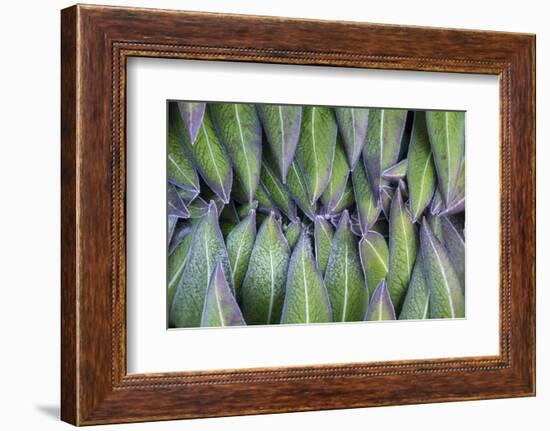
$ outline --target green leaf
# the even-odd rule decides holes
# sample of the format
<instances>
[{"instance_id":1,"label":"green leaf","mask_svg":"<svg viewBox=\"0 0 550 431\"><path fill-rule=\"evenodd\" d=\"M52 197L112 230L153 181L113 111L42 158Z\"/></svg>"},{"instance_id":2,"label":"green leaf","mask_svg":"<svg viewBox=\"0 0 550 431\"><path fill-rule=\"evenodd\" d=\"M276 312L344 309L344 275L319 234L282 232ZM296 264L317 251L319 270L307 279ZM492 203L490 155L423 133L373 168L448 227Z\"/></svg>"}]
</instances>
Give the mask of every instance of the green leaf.
<instances>
[{"instance_id":1,"label":"green leaf","mask_svg":"<svg viewBox=\"0 0 550 431\"><path fill-rule=\"evenodd\" d=\"M280 105L264 105L256 105L270 148L275 157L278 168L279 178L283 184L285 184L289 167L293 160L298 142L299 138L302 115L302 108L298 106Z\"/></svg>"},{"instance_id":2,"label":"green leaf","mask_svg":"<svg viewBox=\"0 0 550 431\"><path fill-rule=\"evenodd\" d=\"M260 182L257 188L254 197L253 205L256 205L255 209L261 210L268 213L271 211L275 211L277 210L267 193L263 187ZM239 181L233 183L233 186L231 194L232 199L239 203L244 207L251 203L247 201L248 198Z\"/></svg>"},{"instance_id":3,"label":"green leaf","mask_svg":"<svg viewBox=\"0 0 550 431\"><path fill-rule=\"evenodd\" d=\"M359 249L360 259L368 291L371 296L381 280L387 277L389 265L389 252L387 243L385 239L380 233L373 231L368 231L362 238L359 243Z\"/></svg>"},{"instance_id":4,"label":"green leaf","mask_svg":"<svg viewBox=\"0 0 550 431\"><path fill-rule=\"evenodd\" d=\"M437 239L429 226L428 222L424 219L421 226L420 237L421 251L423 260L424 276L427 282L430 293L430 318L460 318L465 316L465 306L464 295L461 288L459 279L453 267L447 252L444 247Z\"/></svg>"},{"instance_id":5,"label":"green leaf","mask_svg":"<svg viewBox=\"0 0 550 431\"><path fill-rule=\"evenodd\" d=\"M187 207L184 202L181 198L176 189L176 187L168 183L167 186L167 212L168 216L174 216L180 218L190 218L190 213Z\"/></svg>"},{"instance_id":6,"label":"green leaf","mask_svg":"<svg viewBox=\"0 0 550 431\"><path fill-rule=\"evenodd\" d=\"M186 206L196 199L199 194L199 190L190 190L186 188L183 188L179 186L175 187L177 193L185 204Z\"/></svg>"},{"instance_id":7,"label":"green leaf","mask_svg":"<svg viewBox=\"0 0 550 431\"><path fill-rule=\"evenodd\" d=\"M272 211L274 212L278 212L277 208L266 191L264 187L260 184L256 191L255 198L258 203L258 209L263 211L264 213L268 213Z\"/></svg>"},{"instance_id":8,"label":"green leaf","mask_svg":"<svg viewBox=\"0 0 550 431\"><path fill-rule=\"evenodd\" d=\"M194 232L190 251L185 263L180 283L175 293L170 313L171 327L195 327L200 326L201 315L204 304L204 300L208 286L210 276L215 266L216 262L221 261L231 289L234 289L230 269L230 263L218 222L218 215L215 204L211 201L208 211L197 225Z\"/></svg>"},{"instance_id":9,"label":"green leaf","mask_svg":"<svg viewBox=\"0 0 550 431\"><path fill-rule=\"evenodd\" d=\"M256 201L251 201L253 202L243 204L238 206L237 209L237 213L240 219L243 219L249 215L252 210L256 211L258 208L258 202Z\"/></svg>"},{"instance_id":10,"label":"green leaf","mask_svg":"<svg viewBox=\"0 0 550 431\"><path fill-rule=\"evenodd\" d=\"M316 216L314 222L314 231L315 253L316 261L321 274L324 274L329 257L331 245L334 233L332 226L323 216Z\"/></svg>"},{"instance_id":11,"label":"green leaf","mask_svg":"<svg viewBox=\"0 0 550 431\"><path fill-rule=\"evenodd\" d=\"M167 242L169 245L171 241L176 227L176 225L179 219L178 217L168 215L167 218L167 225L168 223L167 230Z\"/></svg>"},{"instance_id":12,"label":"green leaf","mask_svg":"<svg viewBox=\"0 0 550 431\"><path fill-rule=\"evenodd\" d=\"M457 214L465 210L465 162L463 158L460 168L454 195L450 204L448 204L444 210L440 212L440 215L452 215Z\"/></svg>"},{"instance_id":13,"label":"green leaf","mask_svg":"<svg viewBox=\"0 0 550 431\"><path fill-rule=\"evenodd\" d=\"M399 188L396 193L391 206L390 221L389 227L390 231L389 238L389 270L387 282L389 291L396 311L399 314L403 302L410 279L417 253L417 235L416 228L412 222L403 202Z\"/></svg>"},{"instance_id":14,"label":"green leaf","mask_svg":"<svg viewBox=\"0 0 550 431\"><path fill-rule=\"evenodd\" d=\"M182 276L186 258L188 254L192 242L194 227L191 232L188 232L168 257L167 268L168 294L167 292L168 300L168 310L170 310L173 302L173 299Z\"/></svg>"},{"instance_id":15,"label":"green leaf","mask_svg":"<svg viewBox=\"0 0 550 431\"><path fill-rule=\"evenodd\" d=\"M430 215L429 214L426 218L431 229L434 234L439 241L443 243L443 230L440 216Z\"/></svg>"},{"instance_id":16,"label":"green leaf","mask_svg":"<svg viewBox=\"0 0 550 431\"><path fill-rule=\"evenodd\" d=\"M187 134L187 139L189 139L190 144L193 145L195 141L201 125L204 115L206 104L202 102L177 102L177 105L180 117L185 127Z\"/></svg>"},{"instance_id":17,"label":"green leaf","mask_svg":"<svg viewBox=\"0 0 550 431\"><path fill-rule=\"evenodd\" d=\"M351 168L355 168L357 162L361 154L365 141L369 117L369 109L355 108L335 108L336 117L339 130L342 136L343 141L347 156L348 163Z\"/></svg>"},{"instance_id":18,"label":"green leaf","mask_svg":"<svg viewBox=\"0 0 550 431\"><path fill-rule=\"evenodd\" d=\"M345 185L343 194L332 210L332 212L326 212L326 216L332 216L339 215L344 209L348 209L354 205L355 203L354 191L351 180L349 178Z\"/></svg>"},{"instance_id":19,"label":"green leaf","mask_svg":"<svg viewBox=\"0 0 550 431\"><path fill-rule=\"evenodd\" d=\"M198 170L200 175L210 188L224 203L228 203L232 185L232 168L226 150L218 138L212 122L209 109L207 109L200 127L194 145L185 145L194 160L194 166Z\"/></svg>"},{"instance_id":20,"label":"green leaf","mask_svg":"<svg viewBox=\"0 0 550 431\"><path fill-rule=\"evenodd\" d=\"M463 293L465 289L465 241L457 226L448 217L444 216L441 219L441 223L443 242L447 251L456 273L459 279Z\"/></svg>"},{"instance_id":21,"label":"green leaf","mask_svg":"<svg viewBox=\"0 0 550 431\"><path fill-rule=\"evenodd\" d=\"M365 145L363 151L363 159L375 201L379 201L381 185L387 184L387 180L382 180L382 172L396 163L399 155L402 136L405 126L407 114L407 110L385 109L369 109L369 120Z\"/></svg>"},{"instance_id":22,"label":"green leaf","mask_svg":"<svg viewBox=\"0 0 550 431\"><path fill-rule=\"evenodd\" d=\"M389 236L389 224L386 218L382 216L372 225L371 230L376 232L379 233L386 238L390 237Z\"/></svg>"},{"instance_id":23,"label":"green leaf","mask_svg":"<svg viewBox=\"0 0 550 431\"><path fill-rule=\"evenodd\" d=\"M351 230L349 215L346 209L342 215L332 241L331 248L325 274L325 281L333 311L333 321L361 321L364 317L368 301L368 296L362 272L360 260L358 253L358 245L356 239Z\"/></svg>"},{"instance_id":24,"label":"green leaf","mask_svg":"<svg viewBox=\"0 0 550 431\"><path fill-rule=\"evenodd\" d=\"M202 313L201 322L201 327L214 327L237 326L246 325L241 312L227 282L222 263L218 262L211 276L205 299L204 306Z\"/></svg>"},{"instance_id":25,"label":"green leaf","mask_svg":"<svg viewBox=\"0 0 550 431\"><path fill-rule=\"evenodd\" d=\"M333 112L329 107L303 107L302 125L299 142L296 151L296 157L306 182L310 203L314 203L321 195L327 186L331 175L337 131L336 121Z\"/></svg>"},{"instance_id":26,"label":"green leaf","mask_svg":"<svg viewBox=\"0 0 550 431\"><path fill-rule=\"evenodd\" d=\"M386 285L386 281L382 280L376 288L373 294L366 313L364 320L373 321L396 320L396 316L390 295Z\"/></svg>"},{"instance_id":27,"label":"green leaf","mask_svg":"<svg viewBox=\"0 0 550 431\"><path fill-rule=\"evenodd\" d=\"M436 173L429 139L426 126L426 120L425 113L416 111L414 115L414 121L410 144L408 152L408 166L407 177L409 192L409 207L414 221L416 222L421 216L424 210L428 205L432 199L436 188Z\"/></svg>"},{"instance_id":28,"label":"green leaf","mask_svg":"<svg viewBox=\"0 0 550 431\"><path fill-rule=\"evenodd\" d=\"M247 272L241 290L241 303L243 314L248 324L268 324L279 323L281 315L288 264L290 252L288 244L280 228L280 224L272 213L262 224L258 232L252 251Z\"/></svg>"},{"instance_id":29,"label":"green leaf","mask_svg":"<svg viewBox=\"0 0 550 431\"><path fill-rule=\"evenodd\" d=\"M208 211L209 205L210 204L199 196L195 199L187 206L190 214L190 219L195 219L202 218Z\"/></svg>"},{"instance_id":30,"label":"green leaf","mask_svg":"<svg viewBox=\"0 0 550 431\"><path fill-rule=\"evenodd\" d=\"M293 161L288 172L287 179L287 187L292 197L299 208L303 211L305 215L313 221L317 210L317 202L310 203L305 179L297 162Z\"/></svg>"},{"instance_id":31,"label":"green leaf","mask_svg":"<svg viewBox=\"0 0 550 431\"><path fill-rule=\"evenodd\" d=\"M430 111L426 113L426 122L435 165L439 182L439 186L445 203L447 207L452 203L455 196L457 183L465 150L464 146L465 134L465 112Z\"/></svg>"},{"instance_id":32,"label":"green leaf","mask_svg":"<svg viewBox=\"0 0 550 431\"><path fill-rule=\"evenodd\" d=\"M287 241L289 245L290 249L293 249L300 236L301 231L302 233L303 226L300 221L294 221L284 226L284 234Z\"/></svg>"},{"instance_id":33,"label":"green leaf","mask_svg":"<svg viewBox=\"0 0 550 431\"><path fill-rule=\"evenodd\" d=\"M256 212L252 209L246 217L238 224L234 227L228 235L226 240L226 244L237 298L239 297L240 290L246 273L256 234Z\"/></svg>"},{"instance_id":34,"label":"green leaf","mask_svg":"<svg viewBox=\"0 0 550 431\"><path fill-rule=\"evenodd\" d=\"M289 265L285 293L285 297L281 320L281 324L315 323L330 322L333 318L328 296L323 279L315 263L308 233L304 230L300 236L299 240L292 254Z\"/></svg>"},{"instance_id":35,"label":"green leaf","mask_svg":"<svg viewBox=\"0 0 550 431\"><path fill-rule=\"evenodd\" d=\"M408 159L404 159L399 162L391 166L382 172L382 178L391 182L397 182L405 178L407 174L408 164Z\"/></svg>"},{"instance_id":36,"label":"green leaf","mask_svg":"<svg viewBox=\"0 0 550 431\"><path fill-rule=\"evenodd\" d=\"M192 160L184 150L186 132L176 103L169 103L169 122L168 129L167 174L170 182L178 186L194 192L198 192L200 187L199 182L199 178L193 166Z\"/></svg>"},{"instance_id":37,"label":"green leaf","mask_svg":"<svg viewBox=\"0 0 550 431\"><path fill-rule=\"evenodd\" d=\"M445 208L445 204L444 204L442 195L439 189L439 187L436 187L436 189L434 193L430 207L430 214L435 215L440 215L440 214Z\"/></svg>"},{"instance_id":38,"label":"green leaf","mask_svg":"<svg viewBox=\"0 0 550 431\"><path fill-rule=\"evenodd\" d=\"M347 160L343 145L339 139L337 139L334 152L334 156L331 175L326 188L321 196L321 202L323 203L326 213L331 214L337 209L343 197L348 180L350 169Z\"/></svg>"},{"instance_id":39,"label":"green leaf","mask_svg":"<svg viewBox=\"0 0 550 431\"><path fill-rule=\"evenodd\" d=\"M358 217L362 234L367 233L378 218L380 210L373 195L363 163L358 163L352 173L352 177L353 187L355 195L355 199L357 206Z\"/></svg>"},{"instance_id":40,"label":"green leaf","mask_svg":"<svg viewBox=\"0 0 550 431\"><path fill-rule=\"evenodd\" d=\"M211 103L209 106L213 121L219 136L229 154L236 175L248 197L248 202L252 201L259 182L261 166L262 148L262 131L259 119L254 105L241 103Z\"/></svg>"},{"instance_id":41,"label":"green leaf","mask_svg":"<svg viewBox=\"0 0 550 431\"><path fill-rule=\"evenodd\" d=\"M283 212L289 219L294 220L296 219L296 206L294 202L291 198L287 187L281 182L274 169L273 159L266 150L262 164L261 177L261 184L268 195L271 202L275 204L277 208Z\"/></svg>"},{"instance_id":42,"label":"green leaf","mask_svg":"<svg viewBox=\"0 0 550 431\"><path fill-rule=\"evenodd\" d=\"M421 320L429 318L429 290L425 277L424 279L422 254L419 253L416 260L410 282L403 304L399 319L404 320Z\"/></svg>"},{"instance_id":43,"label":"green leaf","mask_svg":"<svg viewBox=\"0 0 550 431\"><path fill-rule=\"evenodd\" d=\"M382 212L388 221L390 220L390 211L394 196L395 191L392 187L384 185L380 187L380 199L379 204L381 208Z\"/></svg>"}]
</instances>

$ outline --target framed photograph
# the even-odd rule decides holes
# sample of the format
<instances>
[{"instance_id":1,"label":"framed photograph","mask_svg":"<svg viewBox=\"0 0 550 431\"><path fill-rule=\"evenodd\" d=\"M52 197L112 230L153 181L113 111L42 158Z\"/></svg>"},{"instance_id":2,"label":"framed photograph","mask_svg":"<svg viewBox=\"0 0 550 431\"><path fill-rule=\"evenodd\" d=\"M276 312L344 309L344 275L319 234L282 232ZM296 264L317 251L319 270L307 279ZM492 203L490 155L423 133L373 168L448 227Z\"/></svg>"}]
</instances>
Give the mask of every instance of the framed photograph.
<instances>
[{"instance_id":1,"label":"framed photograph","mask_svg":"<svg viewBox=\"0 0 550 431\"><path fill-rule=\"evenodd\" d=\"M528 396L535 395L535 36L521 34L81 5L62 10L61 44L62 54L62 420L82 425Z\"/></svg>"}]
</instances>

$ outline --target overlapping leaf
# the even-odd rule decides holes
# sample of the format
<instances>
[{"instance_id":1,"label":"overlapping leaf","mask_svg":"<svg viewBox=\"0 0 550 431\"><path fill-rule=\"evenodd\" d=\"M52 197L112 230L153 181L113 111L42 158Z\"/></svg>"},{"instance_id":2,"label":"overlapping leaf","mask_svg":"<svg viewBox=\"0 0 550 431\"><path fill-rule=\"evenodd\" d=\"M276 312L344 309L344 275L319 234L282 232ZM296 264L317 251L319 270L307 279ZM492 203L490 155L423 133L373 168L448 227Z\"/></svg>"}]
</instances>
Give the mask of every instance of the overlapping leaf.
<instances>
[{"instance_id":1,"label":"overlapping leaf","mask_svg":"<svg viewBox=\"0 0 550 431\"><path fill-rule=\"evenodd\" d=\"M387 281L388 287L396 312L399 314L410 279L417 253L417 231L409 216L402 199L400 190L398 189L393 200L391 207L390 223L389 260L389 271Z\"/></svg>"},{"instance_id":2,"label":"overlapping leaf","mask_svg":"<svg viewBox=\"0 0 550 431\"><path fill-rule=\"evenodd\" d=\"M332 171L326 188L321 196L321 201L327 214L331 214L336 212L343 198L345 193L350 171L343 145L339 139L337 139L334 151L334 157L332 165Z\"/></svg>"},{"instance_id":3,"label":"overlapping leaf","mask_svg":"<svg viewBox=\"0 0 550 431\"><path fill-rule=\"evenodd\" d=\"M328 295L323 278L316 265L311 249L310 239L308 234L304 229L294 249L289 263L284 302L281 320L282 324L297 323L319 323L332 321L332 313L329 300Z\"/></svg>"},{"instance_id":4,"label":"overlapping leaf","mask_svg":"<svg viewBox=\"0 0 550 431\"><path fill-rule=\"evenodd\" d=\"M464 291L465 281L465 241L458 226L449 218L444 215L441 219L442 236L444 245L448 252L449 256L459 280L463 291Z\"/></svg>"},{"instance_id":5,"label":"overlapping leaf","mask_svg":"<svg viewBox=\"0 0 550 431\"><path fill-rule=\"evenodd\" d=\"M405 178L407 174L408 166L408 159L404 159L399 162L391 166L382 172L382 178L391 182L397 182Z\"/></svg>"},{"instance_id":6,"label":"overlapping leaf","mask_svg":"<svg viewBox=\"0 0 550 431\"><path fill-rule=\"evenodd\" d=\"M395 320L396 316L389 292L387 288L386 281L382 280L374 291L365 316L364 320L371 321Z\"/></svg>"},{"instance_id":7,"label":"overlapping leaf","mask_svg":"<svg viewBox=\"0 0 550 431\"><path fill-rule=\"evenodd\" d=\"M408 153L408 165L407 176L409 192L409 207L414 221L418 220L431 200L435 190L437 180L430 143L426 126L425 113L421 112L415 112L413 127Z\"/></svg>"},{"instance_id":8,"label":"overlapping leaf","mask_svg":"<svg viewBox=\"0 0 550 431\"><path fill-rule=\"evenodd\" d=\"M230 264L222 234L218 224L218 215L215 204L211 201L208 211L202 218L194 230L190 253L186 259L180 283L175 293L170 313L170 322L173 327L192 327L200 325L202 311L210 277L215 266L219 260L223 266L229 286L233 290L233 284L230 269Z\"/></svg>"},{"instance_id":9,"label":"overlapping leaf","mask_svg":"<svg viewBox=\"0 0 550 431\"><path fill-rule=\"evenodd\" d=\"M309 219L314 220L317 210L317 202L310 203L305 179L297 162L295 160L290 166L287 176L287 184L288 190L296 204L304 213Z\"/></svg>"},{"instance_id":10,"label":"overlapping leaf","mask_svg":"<svg viewBox=\"0 0 550 431\"><path fill-rule=\"evenodd\" d=\"M290 253L288 243L281 230L280 224L272 213L262 224L256 238L252 251L247 272L241 290L241 308L247 324L272 324L280 321L284 296L285 284Z\"/></svg>"},{"instance_id":11,"label":"overlapping leaf","mask_svg":"<svg viewBox=\"0 0 550 431\"><path fill-rule=\"evenodd\" d=\"M279 178L283 184L285 184L289 167L294 159L296 148L300 134L300 129L302 117L302 108L297 106L283 105L271 105L265 104L256 106L270 147L276 159L278 168Z\"/></svg>"},{"instance_id":12,"label":"overlapping leaf","mask_svg":"<svg viewBox=\"0 0 550 431\"><path fill-rule=\"evenodd\" d=\"M172 102L169 106L168 137L167 166L168 179L171 183L195 192L199 192L199 179L191 160L184 150L185 143L187 139L185 135L187 133L179 112L177 105Z\"/></svg>"},{"instance_id":13,"label":"overlapping leaf","mask_svg":"<svg viewBox=\"0 0 550 431\"><path fill-rule=\"evenodd\" d=\"M435 236L426 220L423 220L420 232L420 240L424 271L424 276L429 287L430 295L430 318L455 318L464 317L465 313L465 308L464 295L461 288L460 283L447 252L444 247Z\"/></svg>"},{"instance_id":14,"label":"overlapping leaf","mask_svg":"<svg viewBox=\"0 0 550 431\"><path fill-rule=\"evenodd\" d=\"M322 216L316 216L314 223L314 232L315 252L316 262L321 273L324 274L329 257L334 231L331 224Z\"/></svg>"},{"instance_id":15,"label":"overlapping leaf","mask_svg":"<svg viewBox=\"0 0 550 431\"><path fill-rule=\"evenodd\" d=\"M450 206L457 196L457 185L465 150L464 144L465 134L465 112L435 111L428 111L426 114L426 122L435 165L439 182L439 188L442 194L446 207Z\"/></svg>"},{"instance_id":16,"label":"overlapping leaf","mask_svg":"<svg viewBox=\"0 0 550 431\"><path fill-rule=\"evenodd\" d=\"M199 172L202 178L224 203L228 203L233 180L232 171L232 167L227 152L218 137L212 122L208 108L204 114L203 120L200 126L195 140L193 144L187 143L186 147L194 162L194 165Z\"/></svg>"},{"instance_id":17,"label":"overlapping leaf","mask_svg":"<svg viewBox=\"0 0 550 431\"><path fill-rule=\"evenodd\" d=\"M367 233L378 218L380 210L369 183L367 175L363 164L357 164L352 173L353 187L361 231L363 234Z\"/></svg>"},{"instance_id":18,"label":"overlapping leaf","mask_svg":"<svg viewBox=\"0 0 550 431\"><path fill-rule=\"evenodd\" d=\"M290 248L293 249L297 242L304 227L300 221L293 221L285 226L284 230L284 234Z\"/></svg>"},{"instance_id":19,"label":"overlapping leaf","mask_svg":"<svg viewBox=\"0 0 550 431\"><path fill-rule=\"evenodd\" d=\"M379 283L386 278L389 270L389 252L387 243L385 239L380 233L373 231L368 231L362 238L359 243L359 250L361 263L366 282L367 288L371 296Z\"/></svg>"},{"instance_id":20,"label":"overlapping leaf","mask_svg":"<svg viewBox=\"0 0 550 431\"><path fill-rule=\"evenodd\" d=\"M350 221L348 212L344 210L331 243L331 248L325 273L325 281L333 311L333 320L342 322L363 320L368 302L368 297L358 252L358 243L351 230Z\"/></svg>"},{"instance_id":21,"label":"overlapping leaf","mask_svg":"<svg viewBox=\"0 0 550 431\"><path fill-rule=\"evenodd\" d=\"M385 184L387 180L382 180L382 172L396 163L399 155L402 137L405 125L407 114L407 110L383 109L369 109L369 126L367 132L365 145L363 151L363 159L375 201L378 202L380 195L380 186Z\"/></svg>"},{"instance_id":22,"label":"overlapping leaf","mask_svg":"<svg viewBox=\"0 0 550 431\"><path fill-rule=\"evenodd\" d=\"M177 102L178 110L184 125L187 132L187 137L192 146L195 141L201 125L202 123L206 107L206 104L202 102Z\"/></svg>"},{"instance_id":23,"label":"overlapping leaf","mask_svg":"<svg viewBox=\"0 0 550 431\"><path fill-rule=\"evenodd\" d=\"M248 198L248 202L253 200L260 177L262 150L262 130L255 106L251 104L233 103L215 103L210 105L213 121L219 136L232 160L233 168Z\"/></svg>"},{"instance_id":24,"label":"overlapping leaf","mask_svg":"<svg viewBox=\"0 0 550 431\"><path fill-rule=\"evenodd\" d=\"M351 168L354 168L361 154L365 141L367 131L369 116L369 109L337 107L335 111L339 130L341 134L346 152L348 164Z\"/></svg>"},{"instance_id":25,"label":"overlapping leaf","mask_svg":"<svg viewBox=\"0 0 550 431\"><path fill-rule=\"evenodd\" d=\"M237 225L231 230L226 239L226 244L232 273L233 277L236 295L238 297L248 266L249 261L256 234L256 212L252 209L246 217Z\"/></svg>"},{"instance_id":26,"label":"overlapping leaf","mask_svg":"<svg viewBox=\"0 0 550 431\"><path fill-rule=\"evenodd\" d=\"M269 197L270 201L274 203L290 220L294 220L296 217L296 206L294 201L290 195L287 186L280 181L274 169L274 161L271 155L266 151L262 165L261 178L261 184Z\"/></svg>"},{"instance_id":27,"label":"overlapping leaf","mask_svg":"<svg viewBox=\"0 0 550 431\"><path fill-rule=\"evenodd\" d=\"M430 293L424 274L423 262L421 253L419 253L416 260L410 282L403 304L399 318L403 320L421 320L429 318L429 301Z\"/></svg>"},{"instance_id":28,"label":"overlapping leaf","mask_svg":"<svg viewBox=\"0 0 550 431\"><path fill-rule=\"evenodd\" d=\"M296 157L305 179L309 197L310 203L314 203L322 194L327 186L331 176L336 141L337 131L336 121L333 112L329 107L303 107L302 123L299 142L296 151Z\"/></svg>"}]
</instances>

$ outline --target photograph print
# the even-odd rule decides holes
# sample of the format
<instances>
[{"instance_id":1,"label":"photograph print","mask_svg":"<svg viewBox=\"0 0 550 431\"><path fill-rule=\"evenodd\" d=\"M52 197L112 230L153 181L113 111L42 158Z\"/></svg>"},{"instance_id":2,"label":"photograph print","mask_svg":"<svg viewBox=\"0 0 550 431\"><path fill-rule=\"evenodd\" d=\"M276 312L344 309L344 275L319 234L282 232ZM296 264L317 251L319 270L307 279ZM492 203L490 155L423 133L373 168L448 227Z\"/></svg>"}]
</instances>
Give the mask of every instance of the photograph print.
<instances>
[{"instance_id":1,"label":"photograph print","mask_svg":"<svg viewBox=\"0 0 550 431\"><path fill-rule=\"evenodd\" d=\"M181 328L465 318L465 112L453 111L182 101L167 101L167 311L169 328Z\"/></svg>"}]
</instances>

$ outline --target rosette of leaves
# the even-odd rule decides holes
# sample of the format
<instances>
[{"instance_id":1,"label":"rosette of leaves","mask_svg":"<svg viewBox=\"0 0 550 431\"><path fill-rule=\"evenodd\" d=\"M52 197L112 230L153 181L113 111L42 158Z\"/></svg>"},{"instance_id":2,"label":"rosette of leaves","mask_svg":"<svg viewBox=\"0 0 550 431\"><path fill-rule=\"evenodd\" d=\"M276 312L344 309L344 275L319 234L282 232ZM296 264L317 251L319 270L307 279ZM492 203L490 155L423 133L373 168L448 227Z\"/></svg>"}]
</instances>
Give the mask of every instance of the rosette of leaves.
<instances>
[{"instance_id":1,"label":"rosette of leaves","mask_svg":"<svg viewBox=\"0 0 550 431\"><path fill-rule=\"evenodd\" d=\"M420 111L314 106L260 105L237 103L181 102L169 102L167 144L167 214L168 236L167 294L170 327L182 327L320 323L403 319L458 318L465 316L465 167L465 112Z\"/></svg>"}]
</instances>

